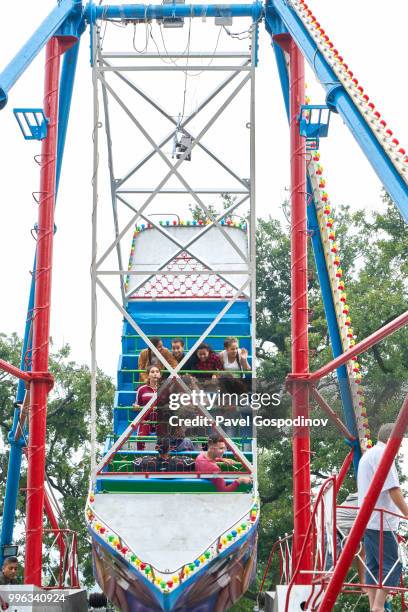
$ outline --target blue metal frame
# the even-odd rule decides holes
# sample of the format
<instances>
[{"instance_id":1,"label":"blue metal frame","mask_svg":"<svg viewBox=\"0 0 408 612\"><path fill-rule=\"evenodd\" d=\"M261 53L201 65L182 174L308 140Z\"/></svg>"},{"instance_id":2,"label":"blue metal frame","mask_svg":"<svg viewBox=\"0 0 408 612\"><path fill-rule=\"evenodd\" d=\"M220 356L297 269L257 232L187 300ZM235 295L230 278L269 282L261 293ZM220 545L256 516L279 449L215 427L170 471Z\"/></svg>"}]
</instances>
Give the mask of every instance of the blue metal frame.
<instances>
[{"instance_id":1,"label":"blue metal frame","mask_svg":"<svg viewBox=\"0 0 408 612\"><path fill-rule=\"evenodd\" d=\"M328 271L319 229L315 205L314 200L307 206L307 212L308 228L311 234L312 245L321 291L328 329L331 342L333 357L334 358L342 354L343 350L333 299ZM361 457L361 451L358 439L359 439L351 393L348 378L346 365L337 369L336 371L344 414L346 424L350 432L356 439L354 446L355 450L353 460L356 475L357 473L358 464ZM312 194L312 188L308 178L308 192Z\"/></svg>"},{"instance_id":2,"label":"blue metal frame","mask_svg":"<svg viewBox=\"0 0 408 612\"><path fill-rule=\"evenodd\" d=\"M358 109L319 50L301 20L286 0L269 0L265 7L258 1L251 4L142 5L138 4L97 6L90 0L85 9L81 0L58 0L58 4L45 19L13 59L0 74L0 110L6 105L9 91L51 37L55 35L67 38L80 38L85 28L85 18L92 26L97 20L110 19L158 19L166 17L212 17L223 16L227 10L233 17L250 17L256 22L265 16L266 29L272 38L277 34L291 34L326 91L328 106L340 114L406 221L408 221L408 189ZM11 543L16 507L23 440L15 443L14 438L20 410L16 407L9 439L11 445L1 538L1 545ZM78 42L66 52L63 63L60 94L59 129L57 171L57 188L59 182L78 52ZM319 232L315 231L312 236L313 247L334 356L343 353ZM346 421L351 432L356 435L355 420L346 370L344 366L337 371ZM273 44L287 115L289 111L289 85L286 64L283 51L278 45ZM21 362L21 369L25 368L24 357L30 346L29 342L31 319L30 314L34 305L36 259L34 264ZM312 203L308 208L308 219L310 230L316 228L316 208ZM22 403L24 395L24 383L19 382L15 403ZM355 466L358 462L360 451L357 447Z\"/></svg>"},{"instance_id":3,"label":"blue metal frame","mask_svg":"<svg viewBox=\"0 0 408 612\"><path fill-rule=\"evenodd\" d=\"M0 110L7 104L8 94L11 88L28 67L48 41L57 31L64 22L66 22L73 12L77 15L82 13L82 4L81 0L61 0L58 4L42 23L0 75Z\"/></svg>"},{"instance_id":4,"label":"blue metal frame","mask_svg":"<svg viewBox=\"0 0 408 612\"><path fill-rule=\"evenodd\" d=\"M331 110L327 105L301 105L301 111L299 119L299 129L301 136L306 137L306 150L317 150L319 147L319 139L322 137L327 137L329 128ZM327 121L324 121L324 116L323 111L327 111Z\"/></svg>"},{"instance_id":5,"label":"blue metal frame","mask_svg":"<svg viewBox=\"0 0 408 612\"><path fill-rule=\"evenodd\" d=\"M277 14L287 30L293 38L311 67L317 78L326 91L326 104L341 115L341 116L384 186L405 219L408 223L408 188L402 177L398 173L357 107L319 50L315 42L300 19L295 12L285 0L270 0L270 4L266 8L266 19L270 25L272 34L281 33L273 29L274 23L273 16Z\"/></svg>"},{"instance_id":6,"label":"blue metal frame","mask_svg":"<svg viewBox=\"0 0 408 612\"><path fill-rule=\"evenodd\" d=\"M16 396L16 407L14 412L13 423L8 439L10 446L6 488L4 501L2 527L0 539L0 566L3 560L2 556L3 546L12 542L14 528L22 460L22 449L25 444L23 435L18 442L14 441L20 414L19 404L23 402L25 391L25 383L20 379L18 385ZM58 140L56 178L56 188L57 194L59 185L71 103L80 41L76 43L65 52L61 73L59 99ZM31 347L31 314L34 307L36 260L35 255L32 275L23 344L20 363L20 369L24 370L28 369L24 358Z\"/></svg>"}]
</instances>

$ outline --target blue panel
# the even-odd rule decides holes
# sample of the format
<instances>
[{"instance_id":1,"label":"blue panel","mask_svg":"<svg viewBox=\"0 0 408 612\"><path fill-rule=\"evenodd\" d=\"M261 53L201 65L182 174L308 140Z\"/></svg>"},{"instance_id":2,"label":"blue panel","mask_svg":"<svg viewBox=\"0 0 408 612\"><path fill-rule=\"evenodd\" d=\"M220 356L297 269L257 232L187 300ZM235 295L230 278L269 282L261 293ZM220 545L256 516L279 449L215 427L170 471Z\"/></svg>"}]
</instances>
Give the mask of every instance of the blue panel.
<instances>
[{"instance_id":1,"label":"blue panel","mask_svg":"<svg viewBox=\"0 0 408 612\"><path fill-rule=\"evenodd\" d=\"M170 299L149 301L145 300L134 300L127 303L127 310L132 318L148 336L156 335L161 337L171 334L174 338L179 336L186 341L186 350L193 345L226 305L226 301L199 300L195 301ZM146 346L144 341L138 336L130 324L125 320L123 325L122 348L122 354L119 359L117 381L117 390L113 406L130 406L134 403L136 394L135 390L137 377L136 373L128 370L138 370L138 356L141 350ZM240 345L248 350L251 360L250 315L249 301L243 300L234 303L212 331L207 341L214 350L222 350L225 337L230 336L249 336L240 340ZM114 434L121 435L128 425L128 420L136 413L121 409L114 409ZM163 337L163 343L167 348L171 348L171 338ZM221 336L216 339L210 336Z\"/></svg>"},{"instance_id":2,"label":"blue panel","mask_svg":"<svg viewBox=\"0 0 408 612\"><path fill-rule=\"evenodd\" d=\"M167 334L177 335L182 334L201 334L225 306L226 302L220 301L196 301L178 300L142 301L136 300L128 303L128 312L146 334L156 335ZM244 301L234 303L214 330L212 334L241 335L249 334L249 303ZM125 321L124 330L126 334L134 334L134 329Z\"/></svg>"},{"instance_id":3,"label":"blue panel","mask_svg":"<svg viewBox=\"0 0 408 612\"><path fill-rule=\"evenodd\" d=\"M326 103L340 114L386 189L399 209L405 220L408 221L408 188L404 180L397 171L358 109L317 47L316 44L295 12L285 0L271 0L271 5L267 7L267 18L270 30L273 34L280 33L273 30L274 24L273 16L275 10L283 22L310 65L327 94Z\"/></svg>"}]
</instances>

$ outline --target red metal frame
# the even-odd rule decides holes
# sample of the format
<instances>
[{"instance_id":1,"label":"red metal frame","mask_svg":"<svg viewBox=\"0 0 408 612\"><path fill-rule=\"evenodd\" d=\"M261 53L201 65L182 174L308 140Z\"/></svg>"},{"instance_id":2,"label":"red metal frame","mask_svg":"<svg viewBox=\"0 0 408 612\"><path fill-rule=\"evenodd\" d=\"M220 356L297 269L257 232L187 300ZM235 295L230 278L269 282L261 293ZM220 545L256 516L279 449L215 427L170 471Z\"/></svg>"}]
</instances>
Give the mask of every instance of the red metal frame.
<instances>
[{"instance_id":1,"label":"red metal frame","mask_svg":"<svg viewBox=\"0 0 408 612\"><path fill-rule=\"evenodd\" d=\"M332 541L332 561L335 572L341 560L337 558L337 528L336 521L337 495L352 462L354 449L352 449L345 459L338 475L329 477L322 485L316 498L307 531L307 536L313 543L313 568L310 573L311 581L311 591L304 609L326 612L332 609L335 601L329 603L322 601L319 608L318 601L331 578L326 566L326 541ZM289 535L275 542L271 551L262 580L259 593L263 591L273 558L277 553L279 556L279 584L282 584L284 577L284 566L288 564L290 553L289 547L292 536ZM379 589L383 588L382 573L380 568L379 575L379 582L375 585L368 585L358 582L345 582L339 581L340 588L339 592L360 594L362 588L370 588ZM290 612L290 594L293 587L298 582L297 577L302 564L300 559L292 574L289 573L289 585L284 612ZM326 507L324 501L324 493L330 489L333 500L331 512L331 532L326 534L325 519ZM401 606L404 611L404 596L408 591L401 578L401 584L397 587L392 587L391 592L401 595ZM381 527L384 523L383 516L385 512L403 518L397 514L379 509L381 517ZM380 544L380 556L379 563L381 569L383 563L383 552ZM383 537L382 529L380 529L380 543ZM357 506L348 506L348 508L358 510ZM408 542L399 536L399 541ZM307 548L304 544L302 556ZM318 538L320 538L320 543L318 546ZM349 535L344 541L348 541Z\"/></svg>"},{"instance_id":2,"label":"red metal frame","mask_svg":"<svg viewBox=\"0 0 408 612\"><path fill-rule=\"evenodd\" d=\"M64 49L57 38L53 37L46 46L44 97L44 112L48 120L47 137L43 140L41 154L40 189L38 221L37 260L35 296L35 303L33 313L32 368L35 373L46 373L42 376L32 376L30 392L27 499L26 551L24 583L41 586L43 523L47 395L50 389L48 371L51 288L56 178L58 111L58 99L60 64L60 56Z\"/></svg>"},{"instance_id":3,"label":"red metal frame","mask_svg":"<svg viewBox=\"0 0 408 612\"><path fill-rule=\"evenodd\" d=\"M300 108L304 101L305 84L304 75L304 59L294 40L290 39L287 46L290 59L290 143L291 169L291 308L292 372L308 376L309 368L308 339L308 302L307 298L308 282L307 255L306 179L306 158L305 139L300 136L299 124ZM312 548L310 542L306 542L311 513L310 500L310 434L309 427L293 427L293 444L294 530L292 563L294 568L301 562L301 570L312 570ZM294 381L291 389L293 418L309 416L309 391L306 385ZM297 573L299 584L308 584L311 578L308 574Z\"/></svg>"},{"instance_id":4,"label":"red metal frame","mask_svg":"<svg viewBox=\"0 0 408 612\"><path fill-rule=\"evenodd\" d=\"M64 570L65 560L65 547L63 551L59 546L59 574L58 585L49 586L43 585L42 588L49 589L79 588L80 586L78 579L78 561L77 538L77 533L68 529L56 529L45 529L43 533L52 533L57 536L56 541L64 541L64 538L72 537L71 561L69 567ZM69 583L67 583L65 579L68 574L69 576Z\"/></svg>"},{"instance_id":5,"label":"red metal frame","mask_svg":"<svg viewBox=\"0 0 408 612\"><path fill-rule=\"evenodd\" d=\"M311 395L319 406L329 417L342 434L352 443L356 439L350 432L335 412L329 405L313 385L312 387L311 385L310 390Z\"/></svg>"},{"instance_id":6,"label":"red metal frame","mask_svg":"<svg viewBox=\"0 0 408 612\"><path fill-rule=\"evenodd\" d=\"M30 382L32 377L31 373L24 371L4 360L0 358L0 369L14 376L27 382Z\"/></svg>"},{"instance_id":7,"label":"red metal frame","mask_svg":"<svg viewBox=\"0 0 408 612\"><path fill-rule=\"evenodd\" d=\"M317 381L336 369L345 364L355 356L366 351L370 348L396 331L408 324L408 311L399 316L389 323L382 327L366 338L358 343L353 347L318 370L310 374L308 378L311 381Z\"/></svg>"},{"instance_id":8,"label":"red metal frame","mask_svg":"<svg viewBox=\"0 0 408 612\"><path fill-rule=\"evenodd\" d=\"M351 530L332 577L329 583L319 608L321 612L331 610L335 603L338 595L342 589L343 583L367 524L372 513L386 478L390 470L395 457L400 447L405 432L408 426L408 394L402 406L390 438L388 441L382 457L362 505L359 511L355 522Z\"/></svg>"}]
</instances>

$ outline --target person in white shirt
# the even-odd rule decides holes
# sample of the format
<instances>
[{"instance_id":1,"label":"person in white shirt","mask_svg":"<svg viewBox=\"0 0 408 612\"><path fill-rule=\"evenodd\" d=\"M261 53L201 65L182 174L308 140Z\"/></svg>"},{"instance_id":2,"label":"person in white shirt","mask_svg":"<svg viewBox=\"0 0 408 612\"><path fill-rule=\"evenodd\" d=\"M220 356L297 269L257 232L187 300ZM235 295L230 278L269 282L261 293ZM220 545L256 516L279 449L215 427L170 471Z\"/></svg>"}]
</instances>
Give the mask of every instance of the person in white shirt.
<instances>
[{"instance_id":1,"label":"person in white shirt","mask_svg":"<svg viewBox=\"0 0 408 612\"><path fill-rule=\"evenodd\" d=\"M237 378L242 377L242 371L250 370L250 366L248 362L248 351L244 348L239 349L238 339L235 337L227 337L224 342L224 350L219 353L223 366L223 371L235 371L231 375Z\"/></svg>"},{"instance_id":2,"label":"person in white shirt","mask_svg":"<svg viewBox=\"0 0 408 612\"><path fill-rule=\"evenodd\" d=\"M383 513L383 522L382 526L383 536L382 556L383 560L382 574L381 578L384 585L389 588L399 585L402 568L398 553L397 533L400 519L391 513L401 514L408 519L408 506L404 498L400 485L395 463L394 462L385 480L385 481L375 506L376 508L388 511ZM366 451L359 462L357 478L358 492L358 505L361 506L374 476L394 427L394 423L388 423L381 426L378 433L378 441L376 445ZM376 585L379 580L381 513L373 510L364 535L364 543L366 558L366 585ZM387 597L388 589L370 589L368 591L371 612L382 612Z\"/></svg>"}]
</instances>

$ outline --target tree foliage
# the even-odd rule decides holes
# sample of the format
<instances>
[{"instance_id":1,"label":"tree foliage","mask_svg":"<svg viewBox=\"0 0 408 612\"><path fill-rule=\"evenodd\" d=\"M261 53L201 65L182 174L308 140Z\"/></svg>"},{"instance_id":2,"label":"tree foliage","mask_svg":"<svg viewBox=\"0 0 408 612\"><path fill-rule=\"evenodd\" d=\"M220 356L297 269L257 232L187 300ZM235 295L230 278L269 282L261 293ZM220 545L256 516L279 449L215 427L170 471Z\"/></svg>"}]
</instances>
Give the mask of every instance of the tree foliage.
<instances>
[{"instance_id":1,"label":"tree foliage","mask_svg":"<svg viewBox=\"0 0 408 612\"><path fill-rule=\"evenodd\" d=\"M339 246L353 328L358 340L364 338L406 310L408 293L408 238L403 220L388 196L384 194L385 211L371 214L364 210L352 211L348 206L340 206L333 214L336 225L336 241ZM270 387L284 390L283 382L290 369L290 227L274 219L259 220L257 239L257 321L258 355L261 361L260 376L267 380ZM283 432L279 439L268 437L258 428L259 460L259 485L262 504L260 532L258 584L274 541L292 530L292 451L290 438ZM395 420L407 390L408 368L408 329L401 329L359 358L362 367L369 422L374 436L380 423ZM310 369L314 370L332 358L329 336L310 244L308 264L309 268L309 329ZM340 435L332 431L324 434L311 430L311 469L313 482L318 485L326 475L339 469L348 450ZM320 388L332 407L342 416L336 380L334 374L321 381ZM356 486L352 472L345 481L339 498L341 502ZM285 394L279 411L290 415L290 398ZM269 577L268 589L277 582L277 567ZM312 405L312 414L323 416Z\"/></svg>"},{"instance_id":2,"label":"tree foliage","mask_svg":"<svg viewBox=\"0 0 408 612\"><path fill-rule=\"evenodd\" d=\"M50 370L55 380L55 385L49 396L47 415L47 436L46 467L47 475L61 507L67 525L70 529L79 532L79 556L81 573L86 583L92 582L89 539L85 528L84 513L84 505L89 486L90 452L90 372L88 367L70 360L70 348L68 344L50 353ZM99 371L97 377L97 441L102 444L111 428L114 387L111 379ZM1 443L4 446L12 424L13 406L17 383L9 376L3 374L0 389L0 421ZM7 337L3 333L0 337L0 357L19 366L21 350L21 341L15 333ZM7 471L6 466L6 455L1 453L2 468L0 476L0 499L3 504ZM20 495L17 512L17 522L22 523L25 513L25 497ZM22 491L26 483L26 469L24 461L20 485ZM20 542L24 546L24 537Z\"/></svg>"}]
</instances>

